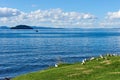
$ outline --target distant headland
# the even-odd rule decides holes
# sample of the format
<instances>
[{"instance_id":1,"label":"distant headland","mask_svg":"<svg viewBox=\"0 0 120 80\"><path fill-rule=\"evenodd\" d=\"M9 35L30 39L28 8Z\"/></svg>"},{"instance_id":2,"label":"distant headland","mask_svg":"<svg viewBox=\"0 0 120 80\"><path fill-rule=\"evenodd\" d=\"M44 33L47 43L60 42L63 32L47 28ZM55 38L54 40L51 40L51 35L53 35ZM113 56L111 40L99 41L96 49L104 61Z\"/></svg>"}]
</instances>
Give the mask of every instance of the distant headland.
<instances>
[{"instance_id":1,"label":"distant headland","mask_svg":"<svg viewBox=\"0 0 120 80\"><path fill-rule=\"evenodd\" d=\"M12 29L34 29L30 26L24 25L18 25L14 27L9 28Z\"/></svg>"},{"instance_id":2,"label":"distant headland","mask_svg":"<svg viewBox=\"0 0 120 80\"><path fill-rule=\"evenodd\" d=\"M18 25L13 27L4 26L0 26L0 29L65 29L63 28L56 28L43 26L34 26L22 25Z\"/></svg>"}]
</instances>

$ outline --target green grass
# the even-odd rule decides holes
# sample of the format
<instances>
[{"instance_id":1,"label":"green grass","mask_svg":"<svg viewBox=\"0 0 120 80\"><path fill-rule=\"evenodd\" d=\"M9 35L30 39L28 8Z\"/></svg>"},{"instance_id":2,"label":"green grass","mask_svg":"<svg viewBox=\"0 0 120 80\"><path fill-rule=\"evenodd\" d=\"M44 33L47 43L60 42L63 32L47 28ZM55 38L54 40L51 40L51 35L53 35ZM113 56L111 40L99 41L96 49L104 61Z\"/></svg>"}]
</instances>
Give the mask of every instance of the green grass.
<instances>
[{"instance_id":1,"label":"green grass","mask_svg":"<svg viewBox=\"0 0 120 80\"><path fill-rule=\"evenodd\" d=\"M64 65L62 64L58 66L60 67L55 68L55 67L40 71L27 74L16 77L11 80L120 80L120 56L106 56L106 58L105 59L99 58L94 58L96 59L89 61L91 60L87 61L83 66L81 63L77 63L69 65Z\"/></svg>"}]
</instances>

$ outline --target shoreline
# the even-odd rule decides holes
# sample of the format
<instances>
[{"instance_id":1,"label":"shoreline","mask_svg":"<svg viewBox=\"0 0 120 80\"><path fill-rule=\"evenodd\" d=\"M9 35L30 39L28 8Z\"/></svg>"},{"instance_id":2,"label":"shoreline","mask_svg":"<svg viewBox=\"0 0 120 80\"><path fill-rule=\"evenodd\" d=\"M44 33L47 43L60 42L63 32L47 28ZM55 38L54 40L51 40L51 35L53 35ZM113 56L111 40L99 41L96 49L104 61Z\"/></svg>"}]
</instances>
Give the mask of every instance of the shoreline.
<instances>
[{"instance_id":1,"label":"shoreline","mask_svg":"<svg viewBox=\"0 0 120 80\"><path fill-rule=\"evenodd\" d=\"M104 64L104 65L109 65L111 63L107 62L108 61L112 59L114 60L115 59L115 57L119 59L118 57L120 57L120 55L116 55L116 54L107 54L106 56L102 56L101 54L99 57L92 57L90 59L85 59L82 62L78 62L78 64L74 63L74 64L69 64L68 66L67 64L58 64L58 66L55 66L51 68L49 68L45 70L37 71L37 72L32 72L32 73L24 74L24 75L21 75L21 77L20 76L17 76L17 77L13 78L13 80L20 80L19 78L23 77L24 78L24 76L31 75L32 76L33 75L34 78L34 75L36 75L40 73L42 74L42 73L45 74L45 72L49 71L49 70L55 70L55 71L62 68L70 67L70 66L78 65L79 64L80 66L85 66L86 67L86 65L88 65L89 64L90 67L90 63L92 63L92 61L97 63L96 61L98 61L98 62L100 61L103 60L103 63L102 64ZM25 79L28 80L28 79ZM52 79L55 80L55 79ZM52 72L51 73L52 74ZM31 74L33 74L31 75ZM58 76L56 75L56 76ZM65 80L67 80L65 79ZM119 64L119 63L118 63ZM93 64L92 64L93 65ZM50 72L49 73L50 73ZM47 74L47 73L46 73ZM56 73L57 74L57 73ZM75 73L74 73L75 74ZM50 75L50 74L49 74ZM45 75L44 75L45 76ZM18 78L18 79L17 78ZM38 78L37 78L38 79ZM45 79L44 79L45 80ZM51 79L50 79L51 80Z\"/></svg>"}]
</instances>

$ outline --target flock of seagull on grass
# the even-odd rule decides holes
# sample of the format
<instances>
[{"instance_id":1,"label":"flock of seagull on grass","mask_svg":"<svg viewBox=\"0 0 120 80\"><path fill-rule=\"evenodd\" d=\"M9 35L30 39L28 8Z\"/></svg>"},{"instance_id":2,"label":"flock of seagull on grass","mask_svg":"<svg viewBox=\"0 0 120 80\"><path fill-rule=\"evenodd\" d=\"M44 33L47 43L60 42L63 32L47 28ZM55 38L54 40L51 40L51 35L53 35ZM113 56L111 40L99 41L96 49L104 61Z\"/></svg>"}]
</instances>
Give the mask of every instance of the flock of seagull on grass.
<instances>
[{"instance_id":1,"label":"flock of seagull on grass","mask_svg":"<svg viewBox=\"0 0 120 80\"><path fill-rule=\"evenodd\" d=\"M89 61L95 60L95 57L91 57L89 60L85 58L86 59L83 59L81 64L84 65L87 61L91 60ZM98 56L102 59L106 59L108 58L102 55ZM117 54L108 54L105 56L117 56ZM58 67L58 64L53 65L56 67ZM97 60L98 60L98 59L97 58Z\"/></svg>"},{"instance_id":2,"label":"flock of seagull on grass","mask_svg":"<svg viewBox=\"0 0 120 80\"><path fill-rule=\"evenodd\" d=\"M87 62L85 61L89 61L87 59L83 59L81 64L83 65ZM105 56L117 56L117 54L108 54ZM100 58L103 59L107 59L107 57L105 57L102 55L100 55ZM96 58L92 57L89 59L90 61L95 59ZM98 60L98 59L97 58L97 60Z\"/></svg>"}]
</instances>

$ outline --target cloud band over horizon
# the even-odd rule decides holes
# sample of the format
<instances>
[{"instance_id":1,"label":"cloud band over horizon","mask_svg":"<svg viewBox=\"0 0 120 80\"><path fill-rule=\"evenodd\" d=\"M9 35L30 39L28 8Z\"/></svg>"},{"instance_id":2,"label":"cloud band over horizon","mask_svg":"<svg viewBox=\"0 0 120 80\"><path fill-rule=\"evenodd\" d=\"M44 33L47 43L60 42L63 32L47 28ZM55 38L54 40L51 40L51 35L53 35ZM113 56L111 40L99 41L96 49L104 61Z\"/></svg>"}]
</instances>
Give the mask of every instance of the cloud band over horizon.
<instances>
[{"instance_id":1,"label":"cloud band over horizon","mask_svg":"<svg viewBox=\"0 0 120 80\"><path fill-rule=\"evenodd\" d=\"M86 27L94 27L101 26L99 27L105 26L103 27L109 26L107 27L112 26L119 26L120 24L120 10L116 12L108 12L105 17L105 18L101 20L103 21L98 21L99 17L89 13L82 13L73 11L71 12L66 12L59 8L55 9L41 10L32 11L28 13L21 11L17 9L4 7L0 7L0 25L14 26L22 24L28 25L39 26L43 26L60 27L75 28Z\"/></svg>"}]
</instances>

